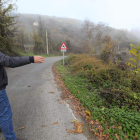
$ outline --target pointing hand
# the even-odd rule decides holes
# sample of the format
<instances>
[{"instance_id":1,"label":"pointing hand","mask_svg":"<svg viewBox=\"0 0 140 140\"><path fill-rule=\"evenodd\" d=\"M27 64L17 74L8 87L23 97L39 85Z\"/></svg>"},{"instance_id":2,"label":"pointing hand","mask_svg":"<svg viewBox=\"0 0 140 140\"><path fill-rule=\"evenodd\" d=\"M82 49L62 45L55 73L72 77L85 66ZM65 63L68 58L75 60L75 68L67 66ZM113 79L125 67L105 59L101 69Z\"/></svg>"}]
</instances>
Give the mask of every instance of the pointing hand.
<instances>
[{"instance_id":1,"label":"pointing hand","mask_svg":"<svg viewBox=\"0 0 140 140\"><path fill-rule=\"evenodd\" d=\"M43 63L45 60L45 58L40 56L34 56L34 63Z\"/></svg>"}]
</instances>

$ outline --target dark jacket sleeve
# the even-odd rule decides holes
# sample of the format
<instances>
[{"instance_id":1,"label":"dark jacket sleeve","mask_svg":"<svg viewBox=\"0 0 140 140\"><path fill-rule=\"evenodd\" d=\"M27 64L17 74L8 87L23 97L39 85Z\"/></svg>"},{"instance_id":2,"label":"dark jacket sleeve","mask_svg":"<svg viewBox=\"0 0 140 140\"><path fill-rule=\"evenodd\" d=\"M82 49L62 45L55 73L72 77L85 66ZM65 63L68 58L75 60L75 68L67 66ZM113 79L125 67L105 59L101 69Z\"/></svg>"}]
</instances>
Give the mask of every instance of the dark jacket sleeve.
<instances>
[{"instance_id":1,"label":"dark jacket sleeve","mask_svg":"<svg viewBox=\"0 0 140 140\"><path fill-rule=\"evenodd\" d=\"M0 52L0 65L2 65L6 67L13 67L11 68L22 66L27 64L34 63L34 57L33 56L19 57L11 57L4 54Z\"/></svg>"}]
</instances>

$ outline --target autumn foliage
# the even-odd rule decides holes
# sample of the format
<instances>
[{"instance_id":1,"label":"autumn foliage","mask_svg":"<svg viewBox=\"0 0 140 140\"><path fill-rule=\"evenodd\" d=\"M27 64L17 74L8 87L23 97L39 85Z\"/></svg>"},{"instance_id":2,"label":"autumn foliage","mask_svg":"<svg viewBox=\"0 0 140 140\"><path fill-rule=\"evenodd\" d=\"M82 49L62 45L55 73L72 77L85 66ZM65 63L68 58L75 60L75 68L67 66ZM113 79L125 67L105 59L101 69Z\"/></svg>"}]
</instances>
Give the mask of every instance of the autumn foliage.
<instances>
[{"instance_id":1,"label":"autumn foliage","mask_svg":"<svg viewBox=\"0 0 140 140\"><path fill-rule=\"evenodd\" d=\"M113 62L114 60L115 52L115 48L116 42L113 41L110 36L105 36L102 40L103 43L105 43L105 48L104 46L103 50L100 55L101 60L102 60L108 64L109 62Z\"/></svg>"},{"instance_id":2,"label":"autumn foliage","mask_svg":"<svg viewBox=\"0 0 140 140\"><path fill-rule=\"evenodd\" d=\"M62 79L68 89L75 97L81 104L81 106L78 106L77 111L83 111L79 108L86 108L85 117L86 121L91 127L91 133L99 139L106 140L108 139L113 140L134 139L138 140L140 136L140 128L139 130L140 122L140 112L139 114L140 108L140 76L135 74L128 69L122 70L117 68L115 64L109 65L111 64L107 64L102 60L100 60L92 56L84 54L78 55L71 54L66 60L65 67L59 63L58 69L62 74L63 72ZM106 45L110 46L111 42L109 41ZM107 50L110 51L110 49ZM79 113L82 114L84 113Z\"/></svg>"},{"instance_id":3,"label":"autumn foliage","mask_svg":"<svg viewBox=\"0 0 140 140\"><path fill-rule=\"evenodd\" d=\"M140 46L136 46L132 44L130 44L131 48L131 51L130 49L129 54L131 54L132 58L129 58L129 60L128 64L132 69L135 74L140 72L140 63L139 65L140 61Z\"/></svg>"}]
</instances>

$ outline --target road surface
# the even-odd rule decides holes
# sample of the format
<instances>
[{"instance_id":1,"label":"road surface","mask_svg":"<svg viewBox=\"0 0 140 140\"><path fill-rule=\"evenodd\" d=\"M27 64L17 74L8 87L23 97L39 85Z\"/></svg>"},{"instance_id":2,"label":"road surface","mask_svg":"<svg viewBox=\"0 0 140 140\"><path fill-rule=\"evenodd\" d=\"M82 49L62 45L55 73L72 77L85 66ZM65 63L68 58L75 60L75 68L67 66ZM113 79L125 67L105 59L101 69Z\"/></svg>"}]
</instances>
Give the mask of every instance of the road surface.
<instances>
[{"instance_id":1,"label":"road surface","mask_svg":"<svg viewBox=\"0 0 140 140\"><path fill-rule=\"evenodd\" d=\"M30 64L22 67L16 68L8 68L7 71L9 79L9 84L7 88L7 94L12 108L13 114L13 123L15 132L19 140L88 140L83 134L68 134L65 129L73 130L73 123L70 122L75 118L71 110L67 105L61 104L57 101L62 98L60 98L61 92L58 91L52 72L52 65L63 57L50 57L45 59L45 63L41 64ZM3 134L1 132L0 136L0 140L4 140ZM53 124L54 122L58 122L58 124Z\"/></svg>"}]
</instances>

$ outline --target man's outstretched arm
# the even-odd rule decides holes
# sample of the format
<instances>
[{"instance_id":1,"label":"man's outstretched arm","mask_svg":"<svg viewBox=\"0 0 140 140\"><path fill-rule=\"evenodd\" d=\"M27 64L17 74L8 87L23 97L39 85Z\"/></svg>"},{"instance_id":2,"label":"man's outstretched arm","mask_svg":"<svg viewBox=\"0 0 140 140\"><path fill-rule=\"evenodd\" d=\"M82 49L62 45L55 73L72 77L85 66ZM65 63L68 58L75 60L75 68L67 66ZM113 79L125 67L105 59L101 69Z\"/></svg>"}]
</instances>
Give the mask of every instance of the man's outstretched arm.
<instances>
[{"instance_id":1,"label":"man's outstretched arm","mask_svg":"<svg viewBox=\"0 0 140 140\"><path fill-rule=\"evenodd\" d=\"M43 63L45 59L43 57L39 56L33 56L19 57L11 57L4 54L0 52L0 65L2 65L8 67L14 67L12 68L22 66L27 64L34 63Z\"/></svg>"}]
</instances>

